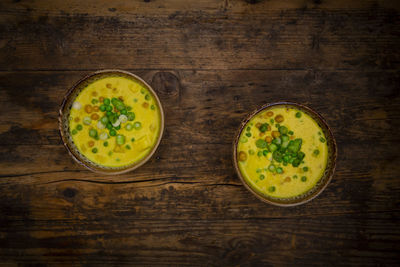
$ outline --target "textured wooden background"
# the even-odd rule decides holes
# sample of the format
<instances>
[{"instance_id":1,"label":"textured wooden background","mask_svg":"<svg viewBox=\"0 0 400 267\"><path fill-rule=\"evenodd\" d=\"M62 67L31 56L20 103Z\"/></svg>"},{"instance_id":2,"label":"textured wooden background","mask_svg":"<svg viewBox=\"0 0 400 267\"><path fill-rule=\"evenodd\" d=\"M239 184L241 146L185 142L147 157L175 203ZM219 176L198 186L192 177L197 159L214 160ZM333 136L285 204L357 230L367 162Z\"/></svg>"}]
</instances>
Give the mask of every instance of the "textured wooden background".
<instances>
[{"instance_id":1,"label":"textured wooden background","mask_svg":"<svg viewBox=\"0 0 400 267\"><path fill-rule=\"evenodd\" d=\"M363 265L395 265L400 263L400 164L399 160L400 98L400 5L398 1L297 0L293 1L265 0L253 5L242 0L159 0L131 1L2 0L0 7L0 262L8 264L31 263L55 265L79 263L86 265L203 265L217 266L240 265ZM136 171L115 177L96 175L78 166L68 155L61 142L57 128L58 109L64 94L78 79L92 71L106 68L125 69L141 76L158 92L166 112L166 133L153 159ZM239 123L246 114L266 102L288 100L306 104L320 112L331 126L338 143L337 171L331 183L321 195L310 203L292 208L278 208L261 202L243 187L234 172L231 160L231 141Z\"/></svg>"}]
</instances>

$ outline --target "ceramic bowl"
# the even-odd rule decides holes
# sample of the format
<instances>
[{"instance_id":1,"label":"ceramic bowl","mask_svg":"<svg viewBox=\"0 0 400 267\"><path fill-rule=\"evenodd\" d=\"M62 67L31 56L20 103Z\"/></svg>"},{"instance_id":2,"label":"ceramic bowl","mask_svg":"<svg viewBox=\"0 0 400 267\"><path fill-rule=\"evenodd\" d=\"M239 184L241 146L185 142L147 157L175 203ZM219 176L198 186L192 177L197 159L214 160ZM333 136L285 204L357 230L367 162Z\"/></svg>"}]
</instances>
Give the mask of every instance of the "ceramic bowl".
<instances>
[{"instance_id":1,"label":"ceramic bowl","mask_svg":"<svg viewBox=\"0 0 400 267\"><path fill-rule=\"evenodd\" d=\"M65 95L59 111L59 129L63 143L71 157L81 165L94 172L102 174L113 175L125 173L133 170L139 167L148 161L152 157L160 143L164 129L164 112L160 101L155 91L142 79L136 75L126 71L113 69L111 70L103 70L97 71L86 76L77 82ZM117 77L125 77L143 85L152 94L158 105L161 119L160 132L157 140L154 146L148 155L139 161L127 166L119 167L107 167L96 164L89 160L78 151L70 135L68 119L72 105L75 99L86 86L97 80L107 77Z\"/></svg>"},{"instance_id":2,"label":"ceramic bowl","mask_svg":"<svg viewBox=\"0 0 400 267\"><path fill-rule=\"evenodd\" d=\"M236 172L245 187L259 199L267 203L278 206L288 207L303 204L317 197L327 186L331 180L336 168L337 148L335 139L328 125L321 115L311 108L301 104L290 102L276 102L267 104L247 115L240 125L235 137L233 144L233 161ZM322 130L326 138L328 149L328 160L327 165L322 177L314 187L301 195L289 198L277 198L270 196L264 195L253 189L246 181L242 175L238 165L237 156L237 148L240 136L246 124L258 113L275 106L293 107L307 114L316 121Z\"/></svg>"}]
</instances>

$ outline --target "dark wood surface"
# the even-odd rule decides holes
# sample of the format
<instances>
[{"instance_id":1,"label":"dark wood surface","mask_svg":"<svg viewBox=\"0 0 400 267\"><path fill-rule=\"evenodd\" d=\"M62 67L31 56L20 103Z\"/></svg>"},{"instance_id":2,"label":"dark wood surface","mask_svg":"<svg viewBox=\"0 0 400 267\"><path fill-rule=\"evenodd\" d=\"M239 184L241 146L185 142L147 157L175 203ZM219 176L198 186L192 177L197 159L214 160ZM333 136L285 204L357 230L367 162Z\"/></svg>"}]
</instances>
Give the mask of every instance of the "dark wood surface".
<instances>
[{"instance_id":1,"label":"dark wood surface","mask_svg":"<svg viewBox=\"0 0 400 267\"><path fill-rule=\"evenodd\" d=\"M399 1L287 1L269 0L253 5L241 0L222 0L68 1L64 0L22 1L3 0L0 4L0 261L6 264L93 265L203 265L217 266L306 265L354 265L367 266L397 265L400 261L400 145L400 12ZM62 145L57 128L58 109L64 94L79 79L92 71L105 68L125 69L141 76L158 92L166 112L166 132L158 151L148 163L134 172L114 177L93 174L74 163ZM279 100L296 101L310 106L322 114L330 125L338 143L337 170L331 183L319 197L304 205L291 208L279 208L261 202L243 187L234 171L231 159L231 144L235 131L246 114L265 103Z\"/></svg>"}]
</instances>

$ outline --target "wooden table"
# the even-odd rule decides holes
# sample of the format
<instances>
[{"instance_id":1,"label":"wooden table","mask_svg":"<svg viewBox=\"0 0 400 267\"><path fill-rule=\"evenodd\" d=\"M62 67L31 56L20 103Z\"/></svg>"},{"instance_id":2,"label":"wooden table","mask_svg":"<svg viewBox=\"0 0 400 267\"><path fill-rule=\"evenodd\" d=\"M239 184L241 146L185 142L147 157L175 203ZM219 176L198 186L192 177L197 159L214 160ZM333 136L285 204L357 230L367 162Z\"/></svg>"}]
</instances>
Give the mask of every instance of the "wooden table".
<instances>
[{"instance_id":1,"label":"wooden table","mask_svg":"<svg viewBox=\"0 0 400 267\"><path fill-rule=\"evenodd\" d=\"M253 4L240 0L219 0L71 1L61 0L19 1L3 0L0 6L0 262L10 264L22 263L104 265L207 265L216 266L239 265L363 265L397 265L400 260L400 179L399 145L400 113L400 6L398 1L299 0L290 2L274 0ZM73 162L62 145L57 127L58 109L64 94L79 79L92 71L107 68L125 69L139 75L152 85L159 94L166 112L166 132L153 159L136 171L115 177L94 174ZM306 104L320 112L331 126L338 143L337 171L331 183L320 196L307 204L291 208L279 208L261 202L245 189L235 174L231 159L233 134L246 114L265 103L280 100L288 100Z\"/></svg>"}]
</instances>

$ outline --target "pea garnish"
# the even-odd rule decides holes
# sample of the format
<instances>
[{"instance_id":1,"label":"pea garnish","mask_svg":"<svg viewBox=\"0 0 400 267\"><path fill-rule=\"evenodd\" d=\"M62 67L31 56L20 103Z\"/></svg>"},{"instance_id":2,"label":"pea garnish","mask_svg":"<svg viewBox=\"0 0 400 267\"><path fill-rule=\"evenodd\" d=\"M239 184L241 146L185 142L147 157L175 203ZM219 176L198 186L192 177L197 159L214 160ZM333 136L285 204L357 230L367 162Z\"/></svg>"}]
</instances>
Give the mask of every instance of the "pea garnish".
<instances>
[{"instance_id":1,"label":"pea garnish","mask_svg":"<svg viewBox=\"0 0 400 267\"><path fill-rule=\"evenodd\" d=\"M251 137L251 133L249 132L248 131L245 135L248 137Z\"/></svg>"},{"instance_id":2,"label":"pea garnish","mask_svg":"<svg viewBox=\"0 0 400 267\"><path fill-rule=\"evenodd\" d=\"M304 182L308 179L307 178L306 176L302 176L301 179L302 182Z\"/></svg>"},{"instance_id":3,"label":"pea garnish","mask_svg":"<svg viewBox=\"0 0 400 267\"><path fill-rule=\"evenodd\" d=\"M108 98L104 98L103 102L105 106L106 104L106 106L110 105L110 99Z\"/></svg>"},{"instance_id":4,"label":"pea garnish","mask_svg":"<svg viewBox=\"0 0 400 267\"><path fill-rule=\"evenodd\" d=\"M131 131L133 129L133 125L131 123L127 123L125 126L125 128L127 131Z\"/></svg>"},{"instance_id":5,"label":"pea garnish","mask_svg":"<svg viewBox=\"0 0 400 267\"><path fill-rule=\"evenodd\" d=\"M128 112L127 115L127 117L129 121L133 121L135 118L135 113L133 112Z\"/></svg>"},{"instance_id":6,"label":"pea garnish","mask_svg":"<svg viewBox=\"0 0 400 267\"><path fill-rule=\"evenodd\" d=\"M276 190L275 186L270 186L268 190L270 191L268 192L272 192L271 193L275 191Z\"/></svg>"},{"instance_id":7,"label":"pea garnish","mask_svg":"<svg viewBox=\"0 0 400 267\"><path fill-rule=\"evenodd\" d=\"M262 174L259 176L260 180L263 180L265 177L266 176Z\"/></svg>"},{"instance_id":8,"label":"pea garnish","mask_svg":"<svg viewBox=\"0 0 400 267\"><path fill-rule=\"evenodd\" d=\"M300 118L302 115L302 113L301 112L297 112L295 115L296 118Z\"/></svg>"},{"instance_id":9,"label":"pea garnish","mask_svg":"<svg viewBox=\"0 0 400 267\"><path fill-rule=\"evenodd\" d=\"M116 131L113 129L111 129L110 132L110 136L115 136L116 135Z\"/></svg>"},{"instance_id":10,"label":"pea garnish","mask_svg":"<svg viewBox=\"0 0 400 267\"><path fill-rule=\"evenodd\" d=\"M75 129L74 128L71 132L73 136L74 135L77 134L77 130Z\"/></svg>"},{"instance_id":11,"label":"pea garnish","mask_svg":"<svg viewBox=\"0 0 400 267\"><path fill-rule=\"evenodd\" d=\"M96 137L98 133L97 134L97 130L94 129L90 129L89 132L89 136L95 138Z\"/></svg>"},{"instance_id":12,"label":"pea garnish","mask_svg":"<svg viewBox=\"0 0 400 267\"><path fill-rule=\"evenodd\" d=\"M268 129L269 124L267 123L265 123L261 125L259 129L261 132L266 132Z\"/></svg>"},{"instance_id":13,"label":"pea garnish","mask_svg":"<svg viewBox=\"0 0 400 267\"><path fill-rule=\"evenodd\" d=\"M274 122L274 119L270 119L270 122L273 126Z\"/></svg>"},{"instance_id":14,"label":"pea garnish","mask_svg":"<svg viewBox=\"0 0 400 267\"><path fill-rule=\"evenodd\" d=\"M97 148L93 148L92 151L93 153L97 153L98 151L98 149Z\"/></svg>"},{"instance_id":15,"label":"pea garnish","mask_svg":"<svg viewBox=\"0 0 400 267\"><path fill-rule=\"evenodd\" d=\"M277 167L279 168L276 168L276 172L279 174L283 173L283 169L281 167Z\"/></svg>"},{"instance_id":16,"label":"pea garnish","mask_svg":"<svg viewBox=\"0 0 400 267\"><path fill-rule=\"evenodd\" d=\"M145 97L145 100L149 101L150 99L150 95L147 94Z\"/></svg>"},{"instance_id":17,"label":"pea garnish","mask_svg":"<svg viewBox=\"0 0 400 267\"><path fill-rule=\"evenodd\" d=\"M136 130L139 130L141 127L141 123L139 122L135 122L133 126Z\"/></svg>"},{"instance_id":18,"label":"pea garnish","mask_svg":"<svg viewBox=\"0 0 400 267\"><path fill-rule=\"evenodd\" d=\"M283 126L280 126L278 129L281 134L283 135L288 133L288 131L287 127Z\"/></svg>"},{"instance_id":19,"label":"pea garnish","mask_svg":"<svg viewBox=\"0 0 400 267\"><path fill-rule=\"evenodd\" d=\"M80 131L83 129L83 126L80 124L79 123L76 127L77 130Z\"/></svg>"},{"instance_id":20,"label":"pea garnish","mask_svg":"<svg viewBox=\"0 0 400 267\"><path fill-rule=\"evenodd\" d=\"M256 141L256 145L257 147L263 149L261 148L266 148L268 144L265 140L261 139L259 139Z\"/></svg>"},{"instance_id":21,"label":"pea garnish","mask_svg":"<svg viewBox=\"0 0 400 267\"><path fill-rule=\"evenodd\" d=\"M275 165L274 164L270 164L268 167L268 170L272 172L275 171Z\"/></svg>"},{"instance_id":22,"label":"pea garnish","mask_svg":"<svg viewBox=\"0 0 400 267\"><path fill-rule=\"evenodd\" d=\"M105 106L104 104L100 106L100 111L104 112L105 110L106 112L106 104Z\"/></svg>"},{"instance_id":23,"label":"pea garnish","mask_svg":"<svg viewBox=\"0 0 400 267\"><path fill-rule=\"evenodd\" d=\"M263 155L266 156L267 156L268 152L268 150L263 150Z\"/></svg>"}]
</instances>

